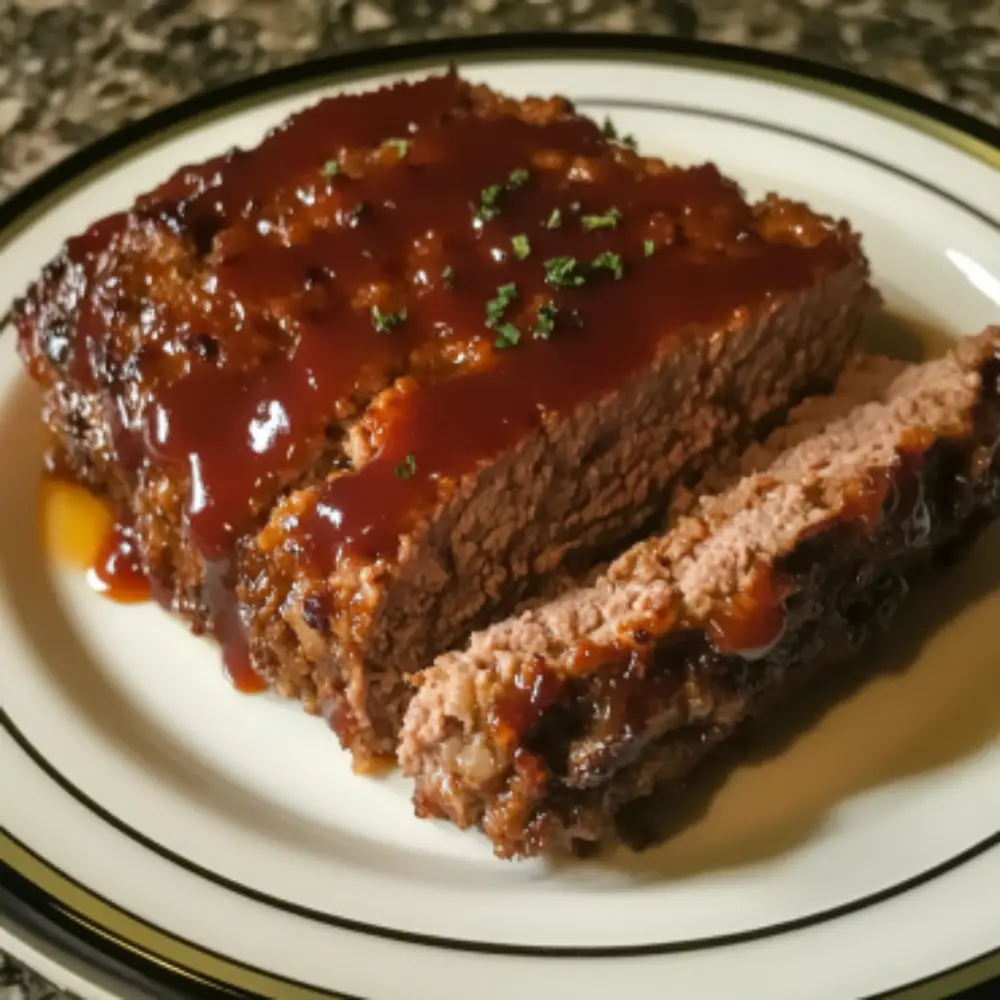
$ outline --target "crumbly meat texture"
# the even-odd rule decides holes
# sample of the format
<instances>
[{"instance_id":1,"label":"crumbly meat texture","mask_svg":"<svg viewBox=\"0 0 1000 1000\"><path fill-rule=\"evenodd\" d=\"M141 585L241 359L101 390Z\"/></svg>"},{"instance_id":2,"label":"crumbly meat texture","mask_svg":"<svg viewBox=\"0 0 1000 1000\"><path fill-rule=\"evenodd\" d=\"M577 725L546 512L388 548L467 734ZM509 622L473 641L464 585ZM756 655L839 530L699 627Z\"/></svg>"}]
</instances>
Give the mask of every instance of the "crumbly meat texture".
<instances>
[{"instance_id":1,"label":"crumbly meat texture","mask_svg":"<svg viewBox=\"0 0 1000 1000\"><path fill-rule=\"evenodd\" d=\"M673 489L692 483L709 467L782 419L793 401L832 384L857 331L866 300L857 274L846 274L710 337L695 338L617 391L528 436L493 463L456 483L451 497L428 512L399 542L398 557L392 561L343 558L329 576L318 576L300 559L301 541L293 526L299 510L315 502L318 486L291 495L276 506L269 524L246 549L241 594L255 662L282 693L299 697L326 716L348 746L357 753L391 753L410 692L405 677L542 587L551 573L583 571L593 560L610 556L660 517Z\"/></svg>"},{"instance_id":2,"label":"crumbly meat texture","mask_svg":"<svg viewBox=\"0 0 1000 1000\"><path fill-rule=\"evenodd\" d=\"M448 653L415 679L418 688L405 720L399 757L405 772L416 780L415 801L419 815L445 817L463 827L480 825L502 858L522 857L604 837L622 808L683 780L708 752L816 672L846 657L887 626L902 603L913 574L943 552L968 543L1000 510L1000 327L964 342L945 358L908 368L884 359L860 358L849 368L832 397L806 401L769 441L746 451L741 478L719 492L678 499L678 517L668 533L634 545L596 583L474 635L465 651Z\"/></svg>"},{"instance_id":3,"label":"crumbly meat texture","mask_svg":"<svg viewBox=\"0 0 1000 1000\"><path fill-rule=\"evenodd\" d=\"M515 101L449 74L366 94L332 98L291 118L252 150L237 150L180 171L124 212L100 221L67 245L13 310L26 369L43 388L50 466L105 497L132 532L157 599L197 630L213 632L279 690L324 713L359 759L391 752L409 690L401 678L566 568L616 549L723 452L756 436L808 391L833 383L873 297L860 244L848 226L772 195L754 207L712 166L676 169L613 140L561 98ZM366 544L375 506L384 512L381 543ZM417 414L434 412L421 437L405 445Z\"/></svg>"}]
</instances>

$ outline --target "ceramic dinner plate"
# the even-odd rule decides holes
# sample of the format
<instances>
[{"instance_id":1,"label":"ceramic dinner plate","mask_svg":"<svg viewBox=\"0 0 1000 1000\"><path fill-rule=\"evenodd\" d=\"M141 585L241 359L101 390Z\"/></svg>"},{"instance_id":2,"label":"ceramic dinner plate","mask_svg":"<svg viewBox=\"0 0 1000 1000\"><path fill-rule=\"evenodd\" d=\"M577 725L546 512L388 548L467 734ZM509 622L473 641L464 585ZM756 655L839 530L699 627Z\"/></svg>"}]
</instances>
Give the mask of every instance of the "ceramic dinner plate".
<instances>
[{"instance_id":1,"label":"ceramic dinner plate","mask_svg":"<svg viewBox=\"0 0 1000 1000\"><path fill-rule=\"evenodd\" d=\"M41 431L37 396L19 370L12 331L0 336L0 587L2 945L88 996L206 996L484 998L504 996L861 997L931 982L930 991L1000 973L1000 528L989 533L964 561L918 587L889 640L714 769L690 790L674 838L639 855L621 851L589 860L512 864L495 860L481 836L415 818L401 776L358 777L324 723L273 697L240 695L224 680L217 651L152 606L115 604L94 592L83 572L42 545L38 526ZM886 306L867 334L879 347L918 355L1000 319L1000 144L994 131L905 94L799 64L722 48L603 38L534 38L437 44L324 61L245 83L170 110L99 144L50 173L0 209L0 309L24 288L62 241L187 163L259 139L268 128L322 96L424 74L455 60L466 75L517 95L559 93L638 138L642 149L682 164L713 160L756 198L772 189L849 220L861 234Z\"/></svg>"}]
</instances>

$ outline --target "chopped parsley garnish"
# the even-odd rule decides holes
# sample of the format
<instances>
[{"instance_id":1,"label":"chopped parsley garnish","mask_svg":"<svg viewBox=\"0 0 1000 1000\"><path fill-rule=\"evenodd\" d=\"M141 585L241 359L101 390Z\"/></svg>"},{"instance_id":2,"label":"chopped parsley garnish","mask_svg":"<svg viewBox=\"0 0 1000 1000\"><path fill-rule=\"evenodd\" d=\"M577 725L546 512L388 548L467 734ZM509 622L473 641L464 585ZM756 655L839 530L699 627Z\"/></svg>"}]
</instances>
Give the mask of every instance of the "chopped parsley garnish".
<instances>
[{"instance_id":1,"label":"chopped parsley garnish","mask_svg":"<svg viewBox=\"0 0 1000 1000\"><path fill-rule=\"evenodd\" d=\"M650 239L643 240L644 257L651 257L655 251L655 245L654 241Z\"/></svg>"},{"instance_id":2,"label":"chopped parsley garnish","mask_svg":"<svg viewBox=\"0 0 1000 1000\"><path fill-rule=\"evenodd\" d=\"M415 456L413 453L407 455L403 461L395 467L395 475L401 479L408 479L412 477L417 470L417 464Z\"/></svg>"},{"instance_id":3,"label":"chopped parsley garnish","mask_svg":"<svg viewBox=\"0 0 1000 1000\"><path fill-rule=\"evenodd\" d=\"M506 185L494 184L483 189L480 195L480 202L475 216L482 221L488 221L499 214L499 201L504 191L513 191L525 185L531 174L526 168L516 168L509 173Z\"/></svg>"},{"instance_id":4,"label":"chopped parsley garnish","mask_svg":"<svg viewBox=\"0 0 1000 1000\"><path fill-rule=\"evenodd\" d=\"M367 210L367 202L360 201L344 213L348 224L352 227L356 225Z\"/></svg>"},{"instance_id":5,"label":"chopped parsley garnish","mask_svg":"<svg viewBox=\"0 0 1000 1000\"><path fill-rule=\"evenodd\" d=\"M545 262L546 282L554 287L577 287L583 284L586 277L581 273L579 263L576 258L569 256L559 256Z\"/></svg>"},{"instance_id":6,"label":"chopped parsley garnish","mask_svg":"<svg viewBox=\"0 0 1000 1000\"><path fill-rule=\"evenodd\" d=\"M325 178L331 178L338 175L341 169L338 160L332 159L325 162L320 173Z\"/></svg>"},{"instance_id":7,"label":"chopped parsley garnish","mask_svg":"<svg viewBox=\"0 0 1000 1000\"><path fill-rule=\"evenodd\" d=\"M562 224L562 214L560 209L557 207L552 209L552 211L547 219L546 226L549 229L559 228Z\"/></svg>"},{"instance_id":8,"label":"chopped parsley garnish","mask_svg":"<svg viewBox=\"0 0 1000 1000\"><path fill-rule=\"evenodd\" d=\"M397 150L401 158L407 155L409 144L409 140L402 138L392 138L385 140L385 144L390 146Z\"/></svg>"},{"instance_id":9,"label":"chopped parsley garnish","mask_svg":"<svg viewBox=\"0 0 1000 1000\"><path fill-rule=\"evenodd\" d=\"M499 213L498 201L502 191L502 187L496 183L483 189L480 195L480 202L476 213L478 218L483 221L487 221L495 217Z\"/></svg>"},{"instance_id":10,"label":"chopped parsley garnish","mask_svg":"<svg viewBox=\"0 0 1000 1000\"><path fill-rule=\"evenodd\" d=\"M618 142L622 145L634 150L637 148L637 142L634 136L629 133L620 137L615 126L609 117L605 117L602 129L603 136L609 140Z\"/></svg>"},{"instance_id":11,"label":"chopped parsley garnish","mask_svg":"<svg viewBox=\"0 0 1000 1000\"><path fill-rule=\"evenodd\" d=\"M497 349L504 349L518 345L521 335L517 327L507 321L496 326L496 331L497 335L494 344Z\"/></svg>"},{"instance_id":12,"label":"chopped parsley garnish","mask_svg":"<svg viewBox=\"0 0 1000 1000\"><path fill-rule=\"evenodd\" d=\"M524 234L518 234L511 238L512 247L515 255L519 260L524 260L531 254L531 248L529 238Z\"/></svg>"},{"instance_id":13,"label":"chopped parsley garnish","mask_svg":"<svg viewBox=\"0 0 1000 1000\"><path fill-rule=\"evenodd\" d=\"M510 172L507 183L507 187L512 190L519 188L525 185L529 179L530 175L529 171L524 168L516 168Z\"/></svg>"},{"instance_id":14,"label":"chopped parsley garnish","mask_svg":"<svg viewBox=\"0 0 1000 1000\"><path fill-rule=\"evenodd\" d=\"M606 269L612 271L616 280L622 278L624 274L624 263L621 256L616 253L605 251L597 256L591 263L592 269Z\"/></svg>"},{"instance_id":15,"label":"chopped parsley garnish","mask_svg":"<svg viewBox=\"0 0 1000 1000\"><path fill-rule=\"evenodd\" d=\"M450 265L446 265L441 272L441 280L445 288L450 289L454 287L455 273L454 268Z\"/></svg>"},{"instance_id":16,"label":"chopped parsley garnish","mask_svg":"<svg viewBox=\"0 0 1000 1000\"><path fill-rule=\"evenodd\" d=\"M581 217L581 221L584 228L588 230L615 228L622 217L621 211L616 207L612 207L607 212L602 215L585 215Z\"/></svg>"},{"instance_id":17,"label":"chopped parsley garnish","mask_svg":"<svg viewBox=\"0 0 1000 1000\"><path fill-rule=\"evenodd\" d=\"M517 296L516 284L508 283L497 287L497 295L486 303L486 325L492 328L498 325L506 309Z\"/></svg>"},{"instance_id":18,"label":"chopped parsley garnish","mask_svg":"<svg viewBox=\"0 0 1000 1000\"><path fill-rule=\"evenodd\" d=\"M388 333L407 319L407 312L405 308L395 312L387 313L382 311L376 304L371 310L371 316L373 325L376 331L380 333Z\"/></svg>"},{"instance_id":19,"label":"chopped parsley garnish","mask_svg":"<svg viewBox=\"0 0 1000 1000\"><path fill-rule=\"evenodd\" d=\"M558 308L551 299L539 306L533 331L533 338L542 340L549 339L554 330L556 318L558 314Z\"/></svg>"}]
</instances>

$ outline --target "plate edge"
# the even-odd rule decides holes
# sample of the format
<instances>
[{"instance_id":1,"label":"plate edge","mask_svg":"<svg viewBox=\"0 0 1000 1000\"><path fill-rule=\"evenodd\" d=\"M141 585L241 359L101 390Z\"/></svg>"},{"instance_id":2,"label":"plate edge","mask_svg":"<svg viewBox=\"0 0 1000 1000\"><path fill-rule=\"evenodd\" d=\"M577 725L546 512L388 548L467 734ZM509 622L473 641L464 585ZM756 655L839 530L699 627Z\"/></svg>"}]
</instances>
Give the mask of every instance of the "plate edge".
<instances>
[{"instance_id":1,"label":"plate edge","mask_svg":"<svg viewBox=\"0 0 1000 1000\"><path fill-rule=\"evenodd\" d=\"M37 856L5 832L0 832L0 912L8 926L21 930L50 947L55 958L70 957L101 972L124 986L140 984L153 1000L211 1000L227 996L231 1000L258 1000L277 995L290 1000L359 1000L349 995L327 991L240 964L179 938L103 899ZM979 986L1000 975L1000 946L949 968L891 990L866 996L863 1000L934 1000ZM185 954L201 964L200 970L183 961ZM108 929L116 924L122 931ZM280 988L280 995L269 991ZM133 937L122 936L129 930Z\"/></svg>"}]
</instances>

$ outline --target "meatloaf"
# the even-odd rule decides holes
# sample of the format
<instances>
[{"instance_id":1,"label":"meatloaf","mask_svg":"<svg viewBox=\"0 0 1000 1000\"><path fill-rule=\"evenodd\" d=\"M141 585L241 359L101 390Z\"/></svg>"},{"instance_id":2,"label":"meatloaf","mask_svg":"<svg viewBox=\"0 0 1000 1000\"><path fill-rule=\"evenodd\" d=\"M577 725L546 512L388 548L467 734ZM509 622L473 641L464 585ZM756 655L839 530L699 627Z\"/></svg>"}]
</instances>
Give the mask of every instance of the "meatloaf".
<instances>
[{"instance_id":1,"label":"meatloaf","mask_svg":"<svg viewBox=\"0 0 1000 1000\"><path fill-rule=\"evenodd\" d=\"M774 196L752 205L712 164L680 169L641 155L559 98L514 101L450 72L365 93L335 96L292 117L251 150L234 150L177 174L69 242L15 308L23 360L43 389L50 464L111 502L160 601L196 629L217 635L231 673L245 685L259 677L325 715L359 760L392 752L408 689L402 678L529 593L554 570L618 547L725 448L751 440L809 390L833 384L872 296L859 241L846 225Z\"/></svg>"},{"instance_id":2,"label":"meatloaf","mask_svg":"<svg viewBox=\"0 0 1000 1000\"><path fill-rule=\"evenodd\" d=\"M743 475L719 492L703 493L677 515L666 533L634 545L593 584L477 633L463 651L447 653L414 679L417 689L405 719L399 756L406 773L415 779L417 813L481 827L501 858L523 857L603 837L623 806L683 781L706 754L812 674L841 660L889 624L907 593L913 574L937 556L970 540L1000 509L1000 331L1000 326L962 343L949 356L910 368L884 359L859 358L849 366L832 397L807 400L766 444L749 448L743 459Z\"/></svg>"}]
</instances>

